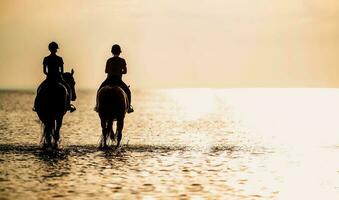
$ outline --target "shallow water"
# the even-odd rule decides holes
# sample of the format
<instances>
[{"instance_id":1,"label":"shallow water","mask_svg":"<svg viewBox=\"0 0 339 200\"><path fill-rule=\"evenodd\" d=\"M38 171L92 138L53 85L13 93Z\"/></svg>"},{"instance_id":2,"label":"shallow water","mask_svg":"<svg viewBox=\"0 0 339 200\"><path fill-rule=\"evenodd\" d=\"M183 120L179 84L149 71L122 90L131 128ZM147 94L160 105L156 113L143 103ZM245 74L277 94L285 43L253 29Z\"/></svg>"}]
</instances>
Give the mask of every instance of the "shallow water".
<instances>
[{"instance_id":1,"label":"shallow water","mask_svg":"<svg viewBox=\"0 0 339 200\"><path fill-rule=\"evenodd\" d=\"M339 90L335 89L174 89L170 90L150 90L134 91L133 102L136 112L126 117L121 150L97 150L101 132L98 115L93 111L95 92L78 91L77 111L66 115L61 132L61 150L55 153L42 152L39 145L41 129L37 116L31 109L34 98L34 92L1 91L0 97L0 199L174 199L339 199L339 122Z\"/></svg>"}]
</instances>

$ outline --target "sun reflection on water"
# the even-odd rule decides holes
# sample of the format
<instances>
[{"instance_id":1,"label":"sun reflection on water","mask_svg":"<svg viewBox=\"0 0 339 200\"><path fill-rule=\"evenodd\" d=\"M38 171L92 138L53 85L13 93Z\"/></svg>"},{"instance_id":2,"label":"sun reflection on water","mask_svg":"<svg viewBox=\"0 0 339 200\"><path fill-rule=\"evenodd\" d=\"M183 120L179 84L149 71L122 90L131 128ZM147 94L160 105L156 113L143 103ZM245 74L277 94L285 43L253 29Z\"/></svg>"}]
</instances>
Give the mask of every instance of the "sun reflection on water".
<instances>
[{"instance_id":1,"label":"sun reflection on water","mask_svg":"<svg viewBox=\"0 0 339 200\"><path fill-rule=\"evenodd\" d=\"M184 120L191 121L196 120L202 117L204 117L209 113L213 112L216 108L216 104L214 90L210 89L172 89L167 91L166 90L166 95L174 102L178 109L178 120Z\"/></svg>"}]
</instances>

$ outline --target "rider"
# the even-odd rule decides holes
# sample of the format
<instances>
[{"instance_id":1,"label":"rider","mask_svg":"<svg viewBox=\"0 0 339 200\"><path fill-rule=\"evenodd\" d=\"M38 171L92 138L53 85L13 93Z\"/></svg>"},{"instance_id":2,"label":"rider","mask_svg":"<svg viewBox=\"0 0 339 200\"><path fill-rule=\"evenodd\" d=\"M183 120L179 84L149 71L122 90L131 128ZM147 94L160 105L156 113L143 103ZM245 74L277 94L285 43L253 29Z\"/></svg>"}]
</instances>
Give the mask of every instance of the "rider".
<instances>
[{"instance_id":1,"label":"rider","mask_svg":"<svg viewBox=\"0 0 339 200\"><path fill-rule=\"evenodd\" d=\"M105 81L101 84L98 90L99 91L103 86L108 85L117 85L121 87L127 95L129 102L129 107L127 111L129 113L134 112L134 110L131 104L131 92L128 86L124 83L122 79L122 75L127 73L127 69L125 59L119 57L121 50L120 46L118 44L114 44L111 49L111 51L113 55L113 57L109 58L106 63L105 73L107 73L107 77ZM97 111L97 106L96 104L95 110Z\"/></svg>"},{"instance_id":2,"label":"rider","mask_svg":"<svg viewBox=\"0 0 339 200\"><path fill-rule=\"evenodd\" d=\"M46 76L47 76L45 80L39 86L37 91L39 92L40 88L48 82L50 81L53 82L58 82L65 86L69 94L68 96L67 94L67 109L71 112L75 111L77 109L70 102L71 96L70 98L71 92L71 90L69 86L65 81L62 76L64 72L63 64L63 59L57 55L56 54L58 48L59 48L57 43L55 42L51 42L48 46L49 50L51 53L50 55L44 58L43 63L43 71Z\"/></svg>"}]
</instances>

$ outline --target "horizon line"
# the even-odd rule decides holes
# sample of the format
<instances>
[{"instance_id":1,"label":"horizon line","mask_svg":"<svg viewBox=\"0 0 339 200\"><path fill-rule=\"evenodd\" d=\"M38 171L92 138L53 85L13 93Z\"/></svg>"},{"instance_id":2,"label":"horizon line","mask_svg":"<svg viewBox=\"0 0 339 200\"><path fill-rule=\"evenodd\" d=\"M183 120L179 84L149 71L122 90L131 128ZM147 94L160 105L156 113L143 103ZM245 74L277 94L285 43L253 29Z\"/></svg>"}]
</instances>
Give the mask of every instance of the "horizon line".
<instances>
[{"instance_id":1,"label":"horizon line","mask_svg":"<svg viewBox=\"0 0 339 200\"><path fill-rule=\"evenodd\" d=\"M206 90L204 89L219 90L227 90L238 89L240 90L245 89L243 90L250 89L256 89L260 90L261 89L265 90L270 89L322 89L326 90L331 89L339 89L338 87L147 87L143 88L137 88L133 89L134 91L151 90L183 90L188 89L197 90L201 89ZM0 91L27 91L27 92L31 91L35 92L37 88L8 88L0 87ZM98 89L96 88L80 88L75 90L79 91L95 91Z\"/></svg>"}]
</instances>

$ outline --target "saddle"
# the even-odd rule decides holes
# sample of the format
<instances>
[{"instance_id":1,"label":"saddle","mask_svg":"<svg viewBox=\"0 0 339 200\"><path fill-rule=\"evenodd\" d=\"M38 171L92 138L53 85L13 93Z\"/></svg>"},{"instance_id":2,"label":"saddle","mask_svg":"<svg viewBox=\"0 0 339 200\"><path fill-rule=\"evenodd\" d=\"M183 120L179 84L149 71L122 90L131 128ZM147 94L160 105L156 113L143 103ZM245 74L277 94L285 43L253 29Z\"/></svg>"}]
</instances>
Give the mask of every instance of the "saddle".
<instances>
[{"instance_id":1,"label":"saddle","mask_svg":"<svg viewBox=\"0 0 339 200\"><path fill-rule=\"evenodd\" d=\"M54 89L59 86L61 86L66 90L67 94L67 95L71 95L72 94L71 90L69 86L65 81L57 80L52 79L52 80L47 79L43 81L40 85L37 90L37 93L39 93L41 89L45 89L49 88Z\"/></svg>"}]
</instances>

